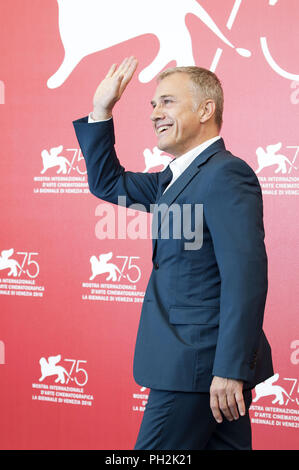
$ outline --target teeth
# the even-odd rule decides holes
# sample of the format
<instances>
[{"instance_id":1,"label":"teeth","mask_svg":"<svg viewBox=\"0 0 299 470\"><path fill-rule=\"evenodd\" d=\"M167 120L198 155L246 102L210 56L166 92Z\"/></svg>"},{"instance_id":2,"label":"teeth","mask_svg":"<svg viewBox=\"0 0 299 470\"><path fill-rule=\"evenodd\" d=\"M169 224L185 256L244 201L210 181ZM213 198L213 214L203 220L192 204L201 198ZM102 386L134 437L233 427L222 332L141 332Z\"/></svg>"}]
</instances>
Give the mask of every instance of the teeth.
<instances>
[{"instance_id":1,"label":"teeth","mask_svg":"<svg viewBox=\"0 0 299 470\"><path fill-rule=\"evenodd\" d=\"M168 129L170 126L162 126L164 127L160 127L158 130L158 133L160 133Z\"/></svg>"}]
</instances>

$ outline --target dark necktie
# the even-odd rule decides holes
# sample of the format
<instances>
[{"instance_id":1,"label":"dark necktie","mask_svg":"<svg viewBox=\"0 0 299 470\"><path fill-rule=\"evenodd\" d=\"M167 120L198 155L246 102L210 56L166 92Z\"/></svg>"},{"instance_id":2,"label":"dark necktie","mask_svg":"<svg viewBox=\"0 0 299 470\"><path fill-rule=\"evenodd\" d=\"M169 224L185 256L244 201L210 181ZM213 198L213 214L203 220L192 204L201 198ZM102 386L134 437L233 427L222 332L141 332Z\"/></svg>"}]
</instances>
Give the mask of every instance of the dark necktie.
<instances>
[{"instance_id":1,"label":"dark necktie","mask_svg":"<svg viewBox=\"0 0 299 470\"><path fill-rule=\"evenodd\" d=\"M160 179L161 183L161 196L172 179L173 175L172 170L171 170L169 165L168 165L165 171L161 173Z\"/></svg>"}]
</instances>

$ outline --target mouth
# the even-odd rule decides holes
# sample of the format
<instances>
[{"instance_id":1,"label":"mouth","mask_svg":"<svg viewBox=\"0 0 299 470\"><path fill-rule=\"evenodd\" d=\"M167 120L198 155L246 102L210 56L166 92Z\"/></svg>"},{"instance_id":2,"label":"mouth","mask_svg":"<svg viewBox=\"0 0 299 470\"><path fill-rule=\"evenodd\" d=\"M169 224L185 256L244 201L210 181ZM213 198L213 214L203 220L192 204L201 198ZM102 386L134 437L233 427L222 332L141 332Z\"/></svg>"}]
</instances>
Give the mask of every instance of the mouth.
<instances>
[{"instance_id":1,"label":"mouth","mask_svg":"<svg viewBox=\"0 0 299 470\"><path fill-rule=\"evenodd\" d=\"M173 125L174 124L163 124L165 125L161 125L157 127L156 128L156 133L157 135L161 135L167 133L169 130Z\"/></svg>"}]
</instances>

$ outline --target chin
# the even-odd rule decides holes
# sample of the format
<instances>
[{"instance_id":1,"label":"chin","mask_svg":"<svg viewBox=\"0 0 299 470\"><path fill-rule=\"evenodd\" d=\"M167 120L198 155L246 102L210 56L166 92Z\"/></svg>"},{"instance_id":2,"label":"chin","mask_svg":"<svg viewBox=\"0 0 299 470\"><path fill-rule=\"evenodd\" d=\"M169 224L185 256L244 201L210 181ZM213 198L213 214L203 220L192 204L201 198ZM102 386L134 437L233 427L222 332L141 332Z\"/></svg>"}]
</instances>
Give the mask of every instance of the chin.
<instances>
[{"instance_id":1,"label":"chin","mask_svg":"<svg viewBox=\"0 0 299 470\"><path fill-rule=\"evenodd\" d=\"M159 149L160 150L164 152L172 154L171 153L171 146L166 144L168 143L167 142L159 141L158 140L157 146Z\"/></svg>"}]
</instances>

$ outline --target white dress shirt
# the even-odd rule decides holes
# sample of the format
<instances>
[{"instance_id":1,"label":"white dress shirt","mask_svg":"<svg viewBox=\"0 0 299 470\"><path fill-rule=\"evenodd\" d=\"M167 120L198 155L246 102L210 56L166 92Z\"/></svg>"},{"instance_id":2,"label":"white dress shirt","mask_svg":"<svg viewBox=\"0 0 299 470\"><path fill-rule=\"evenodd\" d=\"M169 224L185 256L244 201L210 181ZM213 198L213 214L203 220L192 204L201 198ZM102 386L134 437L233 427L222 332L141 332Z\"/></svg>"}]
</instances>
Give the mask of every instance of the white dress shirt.
<instances>
[{"instance_id":1,"label":"white dress shirt","mask_svg":"<svg viewBox=\"0 0 299 470\"><path fill-rule=\"evenodd\" d=\"M172 160L169 165L171 170L172 170L173 176L172 180L166 188L164 192L172 185L177 178L181 175L197 156L201 153L213 143L221 138L220 136L216 136L206 141L182 155Z\"/></svg>"},{"instance_id":2,"label":"white dress shirt","mask_svg":"<svg viewBox=\"0 0 299 470\"><path fill-rule=\"evenodd\" d=\"M221 136L216 136L206 141L182 155L172 160L169 165L172 171L173 175L172 179L169 184L164 191L163 194L176 180L185 170L192 162L195 158L207 148L215 142L221 138ZM88 122L91 123L96 122L100 122L93 119L91 112L88 117ZM112 119L111 117L107 120Z\"/></svg>"}]
</instances>

